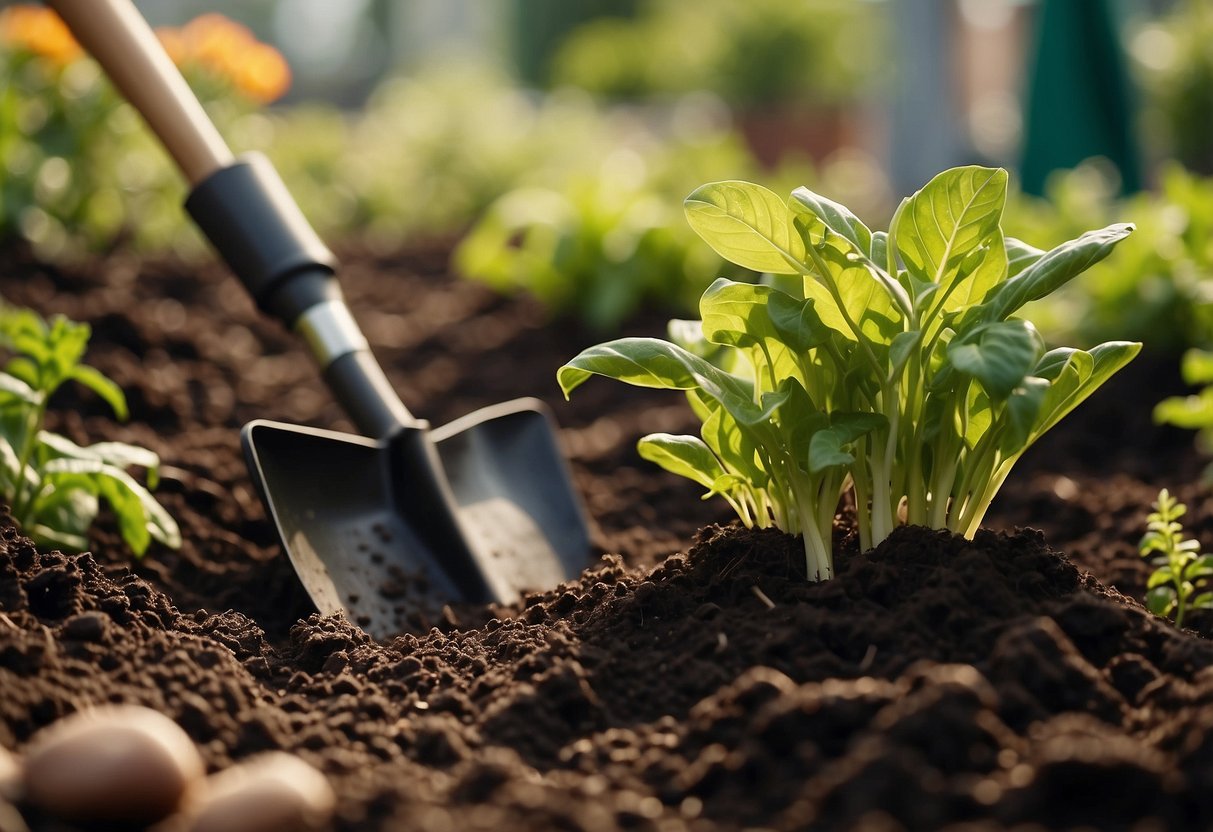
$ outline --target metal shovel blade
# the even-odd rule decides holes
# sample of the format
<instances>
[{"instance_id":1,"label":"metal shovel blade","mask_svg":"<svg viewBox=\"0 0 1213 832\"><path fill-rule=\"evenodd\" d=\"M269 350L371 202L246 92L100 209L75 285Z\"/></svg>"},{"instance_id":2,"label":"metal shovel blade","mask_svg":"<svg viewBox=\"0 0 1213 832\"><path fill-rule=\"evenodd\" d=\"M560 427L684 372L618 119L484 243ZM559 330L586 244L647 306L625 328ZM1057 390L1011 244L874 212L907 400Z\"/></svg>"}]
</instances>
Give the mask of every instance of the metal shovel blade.
<instances>
[{"instance_id":1,"label":"metal shovel blade","mask_svg":"<svg viewBox=\"0 0 1213 832\"><path fill-rule=\"evenodd\" d=\"M246 424L242 436L249 466L298 575L321 614L341 613L379 639L401 632L409 615L421 611L432 616L454 600L512 602L525 590L549 588L574 577L588 564L590 545L586 518L574 495L570 473L558 447L549 413L538 399L520 399L485 408L436 430L410 429L384 440L260 420Z\"/></svg>"}]
</instances>

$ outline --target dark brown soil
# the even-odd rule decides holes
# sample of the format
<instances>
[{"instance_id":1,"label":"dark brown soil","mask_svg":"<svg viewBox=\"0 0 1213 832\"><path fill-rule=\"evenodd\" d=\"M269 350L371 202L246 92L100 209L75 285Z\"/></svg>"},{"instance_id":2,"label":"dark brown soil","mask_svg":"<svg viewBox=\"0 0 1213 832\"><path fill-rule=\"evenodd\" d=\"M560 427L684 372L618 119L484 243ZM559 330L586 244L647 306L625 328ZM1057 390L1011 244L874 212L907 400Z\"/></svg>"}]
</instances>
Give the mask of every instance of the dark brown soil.
<instances>
[{"instance_id":1,"label":"dark brown soil","mask_svg":"<svg viewBox=\"0 0 1213 832\"><path fill-rule=\"evenodd\" d=\"M436 424L510 396L537 395L551 403L596 528L600 561L578 581L529 598L518 608L451 608L434 627L379 644L344 622L314 616L261 511L240 456L238 428L256 416L349 430L290 335L259 317L237 284L220 270L146 265L117 256L85 268L57 271L10 252L0 259L0 292L8 301L93 323L91 362L129 391L132 420L116 426L88 393L65 392L50 425L80 441L119 439L151 446L167 465L159 496L184 527L186 546L131 562L112 529L102 528L94 552L73 557L39 550L0 521L0 745L19 750L41 726L93 702L148 704L174 718L197 741L211 770L266 748L290 750L323 770L340 795L336 829L496 830L993 829L1004 828L1213 829L1213 649L1206 619L1192 617L1199 631L1179 632L1139 606L1148 568L1135 553L1149 503L1164 484L1190 503L1190 531L1213 542L1213 500L1195 486L1202 466L1185 435L1149 425L1152 402L1178 386L1168 362L1142 362L1029 454L989 517L992 529L973 540L903 528L874 552L844 551L833 583L806 583L800 542L779 533L744 531L692 484L661 473L636 458L633 441L644 432L693 429L680 397L595 381L565 405L554 384L555 368L596 338L573 323L549 322L532 302L502 299L446 276L444 248L385 259L351 255L344 281L351 304L406 402ZM635 322L637 333L660 334L663 317ZM64 829L27 808L32 829Z\"/></svg>"}]
</instances>

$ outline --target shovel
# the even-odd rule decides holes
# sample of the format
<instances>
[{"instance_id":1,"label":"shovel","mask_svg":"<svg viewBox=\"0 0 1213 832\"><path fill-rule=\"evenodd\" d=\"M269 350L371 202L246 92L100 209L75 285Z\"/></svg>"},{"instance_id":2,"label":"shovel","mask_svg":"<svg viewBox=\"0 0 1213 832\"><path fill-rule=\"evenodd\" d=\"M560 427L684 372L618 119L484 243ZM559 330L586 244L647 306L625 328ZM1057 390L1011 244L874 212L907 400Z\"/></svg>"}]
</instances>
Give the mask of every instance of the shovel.
<instances>
[{"instance_id":1,"label":"shovel","mask_svg":"<svg viewBox=\"0 0 1213 832\"><path fill-rule=\"evenodd\" d=\"M259 420L244 426L242 440L250 471L300 579L322 614L340 613L379 639L401 631L412 614L435 615L446 603L458 600L511 603L525 590L547 588L578 575L590 559L587 521L556 439L550 414L538 399L520 399L488 407L435 430L411 414L396 395L345 304L336 279L337 261L311 228L268 161L257 154L235 159L131 0L50 0L50 4L156 133L192 187L185 208L265 312L291 326L307 343L327 383L363 436Z\"/></svg>"}]
</instances>

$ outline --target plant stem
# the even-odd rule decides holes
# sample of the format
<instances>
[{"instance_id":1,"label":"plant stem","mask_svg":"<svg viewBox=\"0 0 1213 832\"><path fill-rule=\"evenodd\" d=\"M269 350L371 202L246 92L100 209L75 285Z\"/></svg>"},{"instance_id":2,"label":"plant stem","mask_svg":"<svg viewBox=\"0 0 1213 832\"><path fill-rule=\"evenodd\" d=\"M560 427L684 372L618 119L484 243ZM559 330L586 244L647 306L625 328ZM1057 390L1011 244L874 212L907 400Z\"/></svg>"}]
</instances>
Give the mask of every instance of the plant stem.
<instances>
[{"instance_id":1,"label":"plant stem","mask_svg":"<svg viewBox=\"0 0 1213 832\"><path fill-rule=\"evenodd\" d=\"M37 432L42 424L47 405L47 397L43 396L41 402L28 414L22 440L22 445L18 458L19 463L14 491L12 510L13 518L20 526L25 527L28 519L25 515L37 492L40 483L36 483L30 488L28 498L25 494L26 477L25 473L33 453L36 442Z\"/></svg>"}]
</instances>

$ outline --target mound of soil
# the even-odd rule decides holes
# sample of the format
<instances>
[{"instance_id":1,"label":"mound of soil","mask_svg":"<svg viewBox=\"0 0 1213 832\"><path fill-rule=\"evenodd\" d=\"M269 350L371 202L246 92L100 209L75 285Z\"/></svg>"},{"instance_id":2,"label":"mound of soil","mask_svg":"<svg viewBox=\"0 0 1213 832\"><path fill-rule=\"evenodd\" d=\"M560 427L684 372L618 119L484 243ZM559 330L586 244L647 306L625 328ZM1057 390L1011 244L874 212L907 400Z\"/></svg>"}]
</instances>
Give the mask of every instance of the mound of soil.
<instances>
[{"instance_id":1,"label":"mound of soil","mask_svg":"<svg viewBox=\"0 0 1213 832\"><path fill-rule=\"evenodd\" d=\"M19 751L37 729L91 703L147 704L175 719L195 740L212 771L267 748L294 752L326 773L340 797L335 829L501 830L984 829L1012 828L1189 829L1213 827L1213 651L1206 618L1192 616L1196 631L1179 632L1137 604L1149 570L1135 552L1150 502L1163 484L1189 503L1192 533L1213 539L1213 502L1195 486L1201 467L1186 435L1149 426L1152 402L1179 387L1170 363L1139 362L1028 454L975 541L907 527L871 552L859 553L840 524L838 579L820 585L805 581L801 542L777 532L742 530L693 484L652 469L635 456L634 441L643 432L695 430L678 396L595 381L564 404L554 383L555 368L598 337L573 323L550 321L527 299L505 300L446 275L443 247L388 258L351 254L342 279L352 306L405 401L436 424L513 395L538 395L555 409L578 486L594 519L598 562L577 581L529 596L515 607L461 605L392 640L377 643L344 621L314 615L253 493L239 450L238 426L258 417L350 430L290 334L260 318L236 282L215 267L198 273L116 257L75 270L53 270L10 250L0 266L0 293L7 301L93 323L92 363L127 389L133 418L118 426L86 391L65 392L49 425L81 442L116 438L156 449L167 467L158 494L183 527L185 546L133 561L104 522L91 554L40 551L0 516L0 745ZM635 334L661 334L664 316L635 322ZM66 828L23 806L32 829Z\"/></svg>"}]
</instances>

